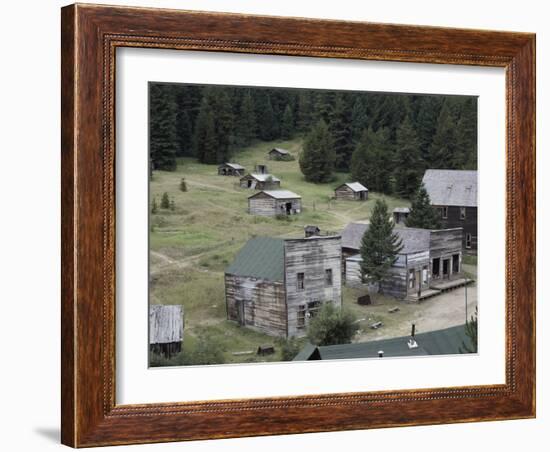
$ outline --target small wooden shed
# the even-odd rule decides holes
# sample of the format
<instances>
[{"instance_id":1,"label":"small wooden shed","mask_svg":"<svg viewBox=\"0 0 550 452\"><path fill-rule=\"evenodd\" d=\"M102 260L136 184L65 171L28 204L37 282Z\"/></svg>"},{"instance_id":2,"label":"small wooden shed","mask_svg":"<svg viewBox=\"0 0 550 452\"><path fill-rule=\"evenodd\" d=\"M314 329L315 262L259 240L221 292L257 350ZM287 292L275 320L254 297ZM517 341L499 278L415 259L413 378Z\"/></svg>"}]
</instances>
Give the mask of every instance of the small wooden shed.
<instances>
[{"instance_id":1,"label":"small wooden shed","mask_svg":"<svg viewBox=\"0 0 550 452\"><path fill-rule=\"evenodd\" d=\"M292 159L292 154L287 150L280 148L274 148L269 151L268 156L270 160L287 160Z\"/></svg>"},{"instance_id":2,"label":"small wooden shed","mask_svg":"<svg viewBox=\"0 0 550 452\"><path fill-rule=\"evenodd\" d=\"M244 188L260 190L268 189L276 189L280 187L280 179L270 174L262 174L252 173L244 176L240 179L240 187Z\"/></svg>"},{"instance_id":3,"label":"small wooden shed","mask_svg":"<svg viewBox=\"0 0 550 452\"><path fill-rule=\"evenodd\" d=\"M150 305L149 310L149 336L150 352L158 354L170 358L171 356L181 352L183 339L184 327L184 310L182 305Z\"/></svg>"},{"instance_id":4,"label":"small wooden shed","mask_svg":"<svg viewBox=\"0 0 550 452\"><path fill-rule=\"evenodd\" d=\"M335 198L338 200L355 200L366 201L368 198L368 189L359 182L352 182L350 183L345 183L339 186L335 190Z\"/></svg>"},{"instance_id":5,"label":"small wooden shed","mask_svg":"<svg viewBox=\"0 0 550 452\"><path fill-rule=\"evenodd\" d=\"M293 215L301 213L301 197L295 193L287 190L264 190L253 195L248 198L248 210L251 215L267 216L288 215Z\"/></svg>"},{"instance_id":6,"label":"small wooden shed","mask_svg":"<svg viewBox=\"0 0 550 452\"><path fill-rule=\"evenodd\" d=\"M318 226L312 225L306 225L304 228L306 238L320 235L321 230L320 229Z\"/></svg>"},{"instance_id":7,"label":"small wooden shed","mask_svg":"<svg viewBox=\"0 0 550 452\"><path fill-rule=\"evenodd\" d=\"M218 175L227 176L243 176L245 172L245 168L239 164L235 163L223 163L218 166Z\"/></svg>"},{"instance_id":8,"label":"small wooden shed","mask_svg":"<svg viewBox=\"0 0 550 452\"><path fill-rule=\"evenodd\" d=\"M393 215L394 223L397 224L404 224L406 220L410 213L410 208L406 207L395 207L393 211Z\"/></svg>"}]
</instances>

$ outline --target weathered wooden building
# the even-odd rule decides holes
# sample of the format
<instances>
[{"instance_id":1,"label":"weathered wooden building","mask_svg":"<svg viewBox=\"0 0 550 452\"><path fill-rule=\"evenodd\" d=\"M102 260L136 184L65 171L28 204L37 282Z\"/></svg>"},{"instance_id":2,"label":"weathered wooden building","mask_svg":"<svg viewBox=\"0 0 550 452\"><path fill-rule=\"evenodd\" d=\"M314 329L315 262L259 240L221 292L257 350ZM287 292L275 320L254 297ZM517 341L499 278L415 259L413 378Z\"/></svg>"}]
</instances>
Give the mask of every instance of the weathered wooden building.
<instances>
[{"instance_id":1,"label":"weathered wooden building","mask_svg":"<svg viewBox=\"0 0 550 452\"><path fill-rule=\"evenodd\" d=\"M309 237L311 238L289 239L258 237L249 240L236 256L234 262L225 270L225 286L227 318L243 325L270 335L288 337L305 335L309 321L313 318L324 303L332 303L340 307L342 302L341 281L341 236Z\"/></svg>"},{"instance_id":2,"label":"weathered wooden building","mask_svg":"<svg viewBox=\"0 0 550 452\"><path fill-rule=\"evenodd\" d=\"M453 288L467 283L462 273L462 228L435 230L412 228L396 228L395 231L402 242L402 248L395 263L390 269L386 278L380 282L380 292L398 298L412 300L420 300L437 294L440 290ZM345 279L347 285L358 285L363 284L360 267L362 260L360 255L361 239L368 228L368 224L352 223L347 225L342 234L342 243L344 259Z\"/></svg>"},{"instance_id":3,"label":"weathered wooden building","mask_svg":"<svg viewBox=\"0 0 550 452\"><path fill-rule=\"evenodd\" d=\"M368 200L368 189L359 182L353 182L349 183L345 183L335 188L335 199L340 200L355 200L364 201Z\"/></svg>"},{"instance_id":4,"label":"weathered wooden building","mask_svg":"<svg viewBox=\"0 0 550 452\"><path fill-rule=\"evenodd\" d=\"M243 176L245 172L245 168L242 166L236 163L223 163L218 166L218 175L227 176Z\"/></svg>"},{"instance_id":5,"label":"weathered wooden building","mask_svg":"<svg viewBox=\"0 0 550 452\"><path fill-rule=\"evenodd\" d=\"M477 171L428 169L424 174L423 183L430 197L431 203L439 211L443 228L452 228L461 227L463 231L463 247L467 250L477 250L477 182L478 176Z\"/></svg>"},{"instance_id":6,"label":"weathered wooden building","mask_svg":"<svg viewBox=\"0 0 550 452\"><path fill-rule=\"evenodd\" d=\"M287 190L263 190L253 195L248 198L248 210L251 215L267 216L288 215L300 214L302 208L301 203L301 197L295 193Z\"/></svg>"},{"instance_id":7,"label":"weathered wooden building","mask_svg":"<svg viewBox=\"0 0 550 452\"><path fill-rule=\"evenodd\" d=\"M393 209L393 219L395 224L404 224L410 213L410 208L406 207L397 207Z\"/></svg>"},{"instance_id":8,"label":"weathered wooden building","mask_svg":"<svg viewBox=\"0 0 550 452\"><path fill-rule=\"evenodd\" d=\"M280 179L274 176L269 174L264 174L253 173L243 176L240 180L240 187L244 188L260 190L265 190L276 189L280 188Z\"/></svg>"},{"instance_id":9,"label":"weathered wooden building","mask_svg":"<svg viewBox=\"0 0 550 452\"><path fill-rule=\"evenodd\" d=\"M182 305L149 305L149 343L151 352L170 358L173 355L181 352L184 330L184 309Z\"/></svg>"},{"instance_id":10,"label":"weathered wooden building","mask_svg":"<svg viewBox=\"0 0 550 452\"><path fill-rule=\"evenodd\" d=\"M272 160L287 160L292 159L292 154L287 150L280 148L272 148L268 153L268 158Z\"/></svg>"},{"instance_id":11,"label":"weathered wooden building","mask_svg":"<svg viewBox=\"0 0 550 452\"><path fill-rule=\"evenodd\" d=\"M321 231L319 227L314 225L306 225L304 228L305 236L306 238L309 237L315 236L320 234Z\"/></svg>"}]
</instances>

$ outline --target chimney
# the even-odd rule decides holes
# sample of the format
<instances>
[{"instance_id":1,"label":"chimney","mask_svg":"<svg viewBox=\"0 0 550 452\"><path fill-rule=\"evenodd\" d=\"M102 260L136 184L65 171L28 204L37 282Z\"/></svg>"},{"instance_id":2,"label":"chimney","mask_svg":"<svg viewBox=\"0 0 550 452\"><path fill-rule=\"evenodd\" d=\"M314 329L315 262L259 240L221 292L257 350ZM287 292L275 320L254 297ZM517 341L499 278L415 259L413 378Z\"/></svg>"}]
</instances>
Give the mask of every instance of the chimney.
<instances>
[{"instance_id":1,"label":"chimney","mask_svg":"<svg viewBox=\"0 0 550 452\"><path fill-rule=\"evenodd\" d=\"M378 351L378 356L379 358L383 358L384 354L384 351L380 350L382 351Z\"/></svg>"},{"instance_id":2,"label":"chimney","mask_svg":"<svg viewBox=\"0 0 550 452\"><path fill-rule=\"evenodd\" d=\"M411 329L411 337L414 337L415 335L415 325L413 322Z\"/></svg>"}]
</instances>

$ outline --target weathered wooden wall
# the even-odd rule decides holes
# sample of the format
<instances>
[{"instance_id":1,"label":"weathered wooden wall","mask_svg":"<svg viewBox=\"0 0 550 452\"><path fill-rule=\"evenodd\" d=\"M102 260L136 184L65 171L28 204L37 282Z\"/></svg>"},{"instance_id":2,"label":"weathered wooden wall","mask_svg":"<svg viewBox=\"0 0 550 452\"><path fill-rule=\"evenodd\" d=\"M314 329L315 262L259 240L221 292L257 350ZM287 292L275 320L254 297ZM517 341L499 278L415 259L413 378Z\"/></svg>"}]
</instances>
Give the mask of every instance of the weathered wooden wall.
<instances>
[{"instance_id":1,"label":"weathered wooden wall","mask_svg":"<svg viewBox=\"0 0 550 452\"><path fill-rule=\"evenodd\" d=\"M285 215L286 213L286 208L285 206L287 202L291 202L293 211L297 213L301 213L301 199L276 199L260 192L259 194L248 200L249 206L249 212L251 215L268 216L275 216L280 214Z\"/></svg>"},{"instance_id":2,"label":"weathered wooden wall","mask_svg":"<svg viewBox=\"0 0 550 452\"><path fill-rule=\"evenodd\" d=\"M280 188L280 181L276 180L267 181L263 182L264 181L259 181L253 177L249 175L240 178L240 187L243 188L262 190L276 189ZM251 185L248 186L249 181L251 181Z\"/></svg>"},{"instance_id":3,"label":"weathered wooden wall","mask_svg":"<svg viewBox=\"0 0 550 452\"><path fill-rule=\"evenodd\" d=\"M452 270L452 265L450 269L450 277L457 276L461 276L462 264L462 249L463 232L461 228L454 228L452 229L448 229L432 231L430 237L430 274L432 268L433 260L437 258L444 259L451 259L451 264L452 262L452 255L459 254L459 272L455 275ZM440 272L441 275L442 270Z\"/></svg>"},{"instance_id":4,"label":"weathered wooden wall","mask_svg":"<svg viewBox=\"0 0 550 452\"><path fill-rule=\"evenodd\" d=\"M330 302L340 306L342 301L341 283L341 239L339 235L329 237L315 237L285 241L285 277L286 299L288 314L288 336L302 336L306 333L305 328L298 328L298 314L300 306L312 302ZM332 286L325 286L325 273L326 269L332 269ZM297 273L304 273L304 290L298 290Z\"/></svg>"},{"instance_id":5,"label":"weathered wooden wall","mask_svg":"<svg viewBox=\"0 0 550 452\"><path fill-rule=\"evenodd\" d=\"M345 200L353 200L357 199L355 195L357 195L356 194L352 189L345 185L335 189L335 197L336 199Z\"/></svg>"},{"instance_id":6,"label":"weathered wooden wall","mask_svg":"<svg viewBox=\"0 0 550 452\"><path fill-rule=\"evenodd\" d=\"M256 278L230 275L225 274L225 283L226 305L228 319L240 322L244 321L244 325L267 334L277 336L286 336L287 326L284 286L283 281L270 281ZM238 302L244 303L244 319L240 318Z\"/></svg>"},{"instance_id":7,"label":"weathered wooden wall","mask_svg":"<svg viewBox=\"0 0 550 452\"><path fill-rule=\"evenodd\" d=\"M447 206L447 219L441 218L441 227L445 229L463 227L462 245L464 249L466 245L466 234L469 233L472 235L472 241L471 250L477 250L477 238L478 234L477 221L477 207L466 207L466 218L462 220L460 218L460 207L456 206ZM443 206L433 206L438 208Z\"/></svg>"}]
</instances>

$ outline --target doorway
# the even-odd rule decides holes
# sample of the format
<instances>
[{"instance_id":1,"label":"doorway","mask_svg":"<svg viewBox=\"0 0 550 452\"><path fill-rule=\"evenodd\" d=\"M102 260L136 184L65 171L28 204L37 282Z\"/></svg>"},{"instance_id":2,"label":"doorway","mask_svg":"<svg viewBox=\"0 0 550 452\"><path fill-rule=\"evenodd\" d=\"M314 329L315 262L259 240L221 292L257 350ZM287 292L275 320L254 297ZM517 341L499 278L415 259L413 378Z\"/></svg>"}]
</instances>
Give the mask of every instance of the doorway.
<instances>
[{"instance_id":1,"label":"doorway","mask_svg":"<svg viewBox=\"0 0 550 452\"><path fill-rule=\"evenodd\" d=\"M237 320L239 324L239 325L244 326L245 324L245 317L244 300L236 300Z\"/></svg>"},{"instance_id":2,"label":"doorway","mask_svg":"<svg viewBox=\"0 0 550 452\"><path fill-rule=\"evenodd\" d=\"M444 259L443 262L443 278L449 278L450 263L450 259Z\"/></svg>"},{"instance_id":3,"label":"doorway","mask_svg":"<svg viewBox=\"0 0 550 452\"><path fill-rule=\"evenodd\" d=\"M440 276L440 258L434 258L432 262L432 276L434 279L438 279Z\"/></svg>"},{"instance_id":4,"label":"doorway","mask_svg":"<svg viewBox=\"0 0 550 452\"><path fill-rule=\"evenodd\" d=\"M286 202L288 203L285 203L286 214L289 215L293 214L292 213L292 203L290 202Z\"/></svg>"}]
</instances>

